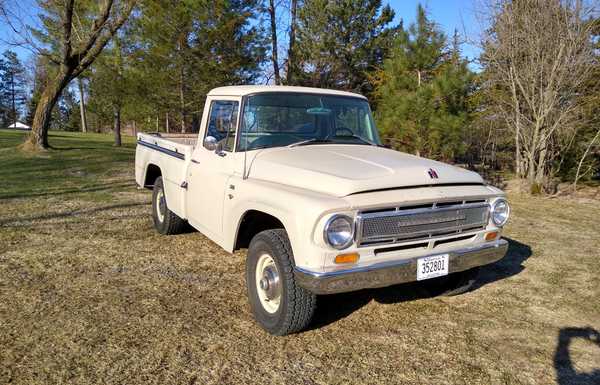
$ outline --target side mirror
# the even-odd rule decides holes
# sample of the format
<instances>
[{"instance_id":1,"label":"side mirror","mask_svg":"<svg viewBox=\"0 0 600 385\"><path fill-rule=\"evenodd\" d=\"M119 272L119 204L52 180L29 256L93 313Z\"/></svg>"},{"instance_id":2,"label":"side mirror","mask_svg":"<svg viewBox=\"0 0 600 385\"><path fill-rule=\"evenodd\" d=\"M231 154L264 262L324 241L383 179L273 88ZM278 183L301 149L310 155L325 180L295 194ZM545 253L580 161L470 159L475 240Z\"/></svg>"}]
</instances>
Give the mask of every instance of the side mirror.
<instances>
[{"instance_id":1,"label":"side mirror","mask_svg":"<svg viewBox=\"0 0 600 385\"><path fill-rule=\"evenodd\" d=\"M216 138L212 136L207 136L204 140L203 144L204 148L205 148L210 151L216 151L217 149L218 143Z\"/></svg>"}]
</instances>

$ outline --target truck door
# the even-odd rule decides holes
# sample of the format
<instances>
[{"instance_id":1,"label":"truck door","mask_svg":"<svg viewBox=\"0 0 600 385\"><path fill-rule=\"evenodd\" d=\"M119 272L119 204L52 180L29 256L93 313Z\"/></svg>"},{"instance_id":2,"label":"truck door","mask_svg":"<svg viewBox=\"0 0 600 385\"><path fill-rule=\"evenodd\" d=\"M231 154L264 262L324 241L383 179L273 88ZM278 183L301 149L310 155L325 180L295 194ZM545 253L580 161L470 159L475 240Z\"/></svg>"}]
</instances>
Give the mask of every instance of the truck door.
<instances>
[{"instance_id":1,"label":"truck door","mask_svg":"<svg viewBox=\"0 0 600 385\"><path fill-rule=\"evenodd\" d=\"M237 125L239 118L239 98L213 97L208 99L207 107L210 111L204 113L203 122L204 131L203 135L199 135L199 140L193 152L187 175L188 188L187 193L187 213L188 221L206 235L218 243L222 240L222 230L223 208L226 191L226 185L234 170L235 164L233 155ZM207 149L203 144L207 136L215 138L218 144L218 150Z\"/></svg>"}]
</instances>

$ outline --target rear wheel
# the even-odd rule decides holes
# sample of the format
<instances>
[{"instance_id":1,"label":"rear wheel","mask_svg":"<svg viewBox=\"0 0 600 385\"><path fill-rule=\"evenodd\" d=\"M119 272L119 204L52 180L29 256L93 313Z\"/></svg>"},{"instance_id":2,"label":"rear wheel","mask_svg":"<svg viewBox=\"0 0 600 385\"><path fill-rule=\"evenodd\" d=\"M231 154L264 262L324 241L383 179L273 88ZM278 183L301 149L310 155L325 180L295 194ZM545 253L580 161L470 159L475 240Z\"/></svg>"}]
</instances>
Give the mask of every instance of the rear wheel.
<instances>
[{"instance_id":1,"label":"rear wheel","mask_svg":"<svg viewBox=\"0 0 600 385\"><path fill-rule=\"evenodd\" d=\"M293 256L289 240L284 229L275 229L262 231L254 237L250 243L246 265L246 278L247 290L251 309L256 320L265 330L274 335L285 335L297 332L305 328L311 321L316 308L316 295L296 284L293 269Z\"/></svg>"},{"instance_id":2,"label":"rear wheel","mask_svg":"<svg viewBox=\"0 0 600 385\"><path fill-rule=\"evenodd\" d=\"M444 296L452 296L462 294L470 290L475 282L479 273L479 267L464 271L453 273L443 277L435 278L426 282L426 289L430 295L435 296L443 295Z\"/></svg>"},{"instance_id":3,"label":"rear wheel","mask_svg":"<svg viewBox=\"0 0 600 385\"><path fill-rule=\"evenodd\" d=\"M178 216L169 209L167 205L162 177L158 177L155 181L153 188L152 209L153 222L156 229L159 233L166 235L178 234L184 232L188 223Z\"/></svg>"}]
</instances>

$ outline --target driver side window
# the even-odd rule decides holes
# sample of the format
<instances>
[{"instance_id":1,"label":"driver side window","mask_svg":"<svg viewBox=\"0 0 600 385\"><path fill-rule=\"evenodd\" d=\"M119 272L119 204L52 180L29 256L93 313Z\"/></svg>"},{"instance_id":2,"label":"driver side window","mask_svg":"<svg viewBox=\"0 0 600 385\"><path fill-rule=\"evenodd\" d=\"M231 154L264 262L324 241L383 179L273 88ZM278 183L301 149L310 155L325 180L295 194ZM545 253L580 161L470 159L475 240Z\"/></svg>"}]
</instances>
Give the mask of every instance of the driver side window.
<instances>
[{"instance_id":1,"label":"driver side window","mask_svg":"<svg viewBox=\"0 0 600 385\"><path fill-rule=\"evenodd\" d=\"M233 151L235 140L238 112L239 105L237 101L230 101L224 100L222 101L213 101L211 104L206 136L213 136L221 144L224 151Z\"/></svg>"}]
</instances>

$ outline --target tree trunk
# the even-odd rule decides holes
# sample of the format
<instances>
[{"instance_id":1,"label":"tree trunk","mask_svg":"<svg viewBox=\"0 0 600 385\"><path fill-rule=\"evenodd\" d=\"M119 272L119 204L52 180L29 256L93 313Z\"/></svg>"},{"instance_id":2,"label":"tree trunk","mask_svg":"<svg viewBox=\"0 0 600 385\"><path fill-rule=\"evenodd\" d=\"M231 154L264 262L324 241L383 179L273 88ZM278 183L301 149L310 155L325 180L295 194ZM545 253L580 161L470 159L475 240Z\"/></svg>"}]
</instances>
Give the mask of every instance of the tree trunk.
<instances>
[{"instance_id":1,"label":"tree trunk","mask_svg":"<svg viewBox=\"0 0 600 385\"><path fill-rule=\"evenodd\" d=\"M540 142L540 150L538 158L535 179L535 183L541 187L546 185L545 180L546 172L546 168L548 148L547 140L544 137Z\"/></svg>"},{"instance_id":2,"label":"tree trunk","mask_svg":"<svg viewBox=\"0 0 600 385\"><path fill-rule=\"evenodd\" d=\"M80 112L81 120L82 132L85 133L87 132L87 121L86 116L85 97L83 83L80 76L77 79L80 96Z\"/></svg>"},{"instance_id":3,"label":"tree trunk","mask_svg":"<svg viewBox=\"0 0 600 385\"><path fill-rule=\"evenodd\" d=\"M530 185L534 184L535 182L535 174L536 166L535 157L533 153L532 153L528 155L527 164L527 180Z\"/></svg>"},{"instance_id":4,"label":"tree trunk","mask_svg":"<svg viewBox=\"0 0 600 385\"><path fill-rule=\"evenodd\" d=\"M517 120L515 134L515 161L516 165L515 169L517 176L518 179L522 178L522 173L523 175L522 169L520 139L520 128L519 117L517 117Z\"/></svg>"},{"instance_id":5,"label":"tree trunk","mask_svg":"<svg viewBox=\"0 0 600 385\"><path fill-rule=\"evenodd\" d=\"M294 72L295 72L295 44L296 24L297 4L297 0L291 0L290 11L291 12L290 19L289 47L288 50L288 63L286 77L286 81L287 85L292 85Z\"/></svg>"},{"instance_id":6,"label":"tree trunk","mask_svg":"<svg viewBox=\"0 0 600 385\"><path fill-rule=\"evenodd\" d=\"M15 88L14 73L11 72L11 86L12 106L12 117L13 123L16 129L17 114L16 111L15 92Z\"/></svg>"},{"instance_id":7,"label":"tree trunk","mask_svg":"<svg viewBox=\"0 0 600 385\"><path fill-rule=\"evenodd\" d=\"M41 95L37 105L30 134L26 143L29 148L35 150L44 150L49 148L48 139L48 131L51 119L52 111L62 92L70 80L70 74L61 69L59 73L51 83L47 85Z\"/></svg>"},{"instance_id":8,"label":"tree trunk","mask_svg":"<svg viewBox=\"0 0 600 385\"><path fill-rule=\"evenodd\" d=\"M166 125L166 133L170 133L169 120L169 114L170 113L166 112L166 117L165 121Z\"/></svg>"},{"instance_id":9,"label":"tree trunk","mask_svg":"<svg viewBox=\"0 0 600 385\"><path fill-rule=\"evenodd\" d=\"M269 0L269 6L268 10L270 17L271 32L272 52L271 58L273 67L275 82L276 86L281 84L281 79L279 70L278 57L277 35L276 22L276 17L275 0Z\"/></svg>"},{"instance_id":10,"label":"tree trunk","mask_svg":"<svg viewBox=\"0 0 600 385\"><path fill-rule=\"evenodd\" d=\"M114 146L116 146L120 147L122 143L121 140L121 110L120 106L114 106L114 130L113 128L114 134Z\"/></svg>"},{"instance_id":11,"label":"tree trunk","mask_svg":"<svg viewBox=\"0 0 600 385\"><path fill-rule=\"evenodd\" d=\"M184 79L184 71L183 66L182 64L180 71L180 107L181 113L181 133L186 133L185 118L185 93L184 86L185 88Z\"/></svg>"},{"instance_id":12,"label":"tree trunk","mask_svg":"<svg viewBox=\"0 0 600 385\"><path fill-rule=\"evenodd\" d=\"M537 190L541 191L543 184L545 165L545 160L547 149L547 141L544 137L544 133L542 131L543 125L543 118L538 115L534 115L535 120L533 125L534 127L533 134L530 145L530 160L528 176L529 183Z\"/></svg>"},{"instance_id":13,"label":"tree trunk","mask_svg":"<svg viewBox=\"0 0 600 385\"><path fill-rule=\"evenodd\" d=\"M518 178L520 179L524 176L523 173L521 155L521 145L520 141L521 131L521 120L520 122L521 114L520 103L519 99L517 95L517 87L515 83L514 76L514 70L511 66L509 69L510 77L510 86L515 118L514 125L515 123L515 170Z\"/></svg>"}]
</instances>

